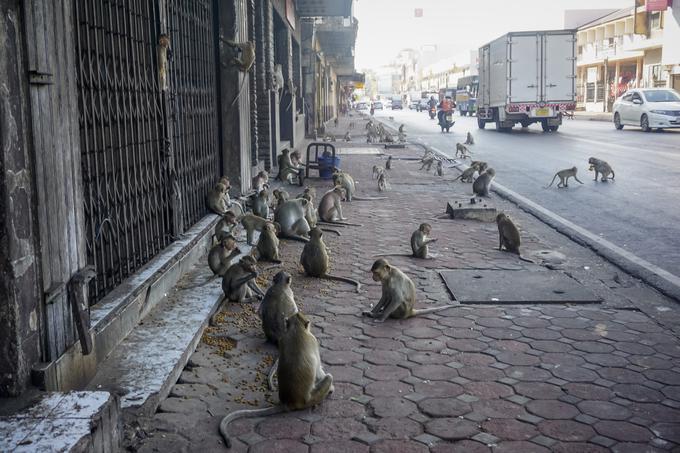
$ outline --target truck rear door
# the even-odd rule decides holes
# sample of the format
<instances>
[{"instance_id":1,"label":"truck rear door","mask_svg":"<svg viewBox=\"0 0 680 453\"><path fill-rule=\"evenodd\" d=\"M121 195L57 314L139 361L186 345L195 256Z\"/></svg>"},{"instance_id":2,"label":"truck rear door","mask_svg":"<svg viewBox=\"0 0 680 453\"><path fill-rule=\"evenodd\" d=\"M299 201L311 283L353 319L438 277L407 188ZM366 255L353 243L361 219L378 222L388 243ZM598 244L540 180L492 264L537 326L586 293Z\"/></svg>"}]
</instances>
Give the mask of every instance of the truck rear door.
<instances>
[{"instance_id":1,"label":"truck rear door","mask_svg":"<svg viewBox=\"0 0 680 453\"><path fill-rule=\"evenodd\" d=\"M540 90L540 52L541 46L540 37L536 34L529 35L510 35L508 48L509 70L509 88L508 95L510 103L538 102Z\"/></svg>"},{"instance_id":2,"label":"truck rear door","mask_svg":"<svg viewBox=\"0 0 680 453\"><path fill-rule=\"evenodd\" d=\"M575 36L571 33L566 34L548 34L544 35L543 51L543 79L544 87L542 100L549 103L556 102L574 102L575 94L575 67L576 63L575 52Z\"/></svg>"}]
</instances>

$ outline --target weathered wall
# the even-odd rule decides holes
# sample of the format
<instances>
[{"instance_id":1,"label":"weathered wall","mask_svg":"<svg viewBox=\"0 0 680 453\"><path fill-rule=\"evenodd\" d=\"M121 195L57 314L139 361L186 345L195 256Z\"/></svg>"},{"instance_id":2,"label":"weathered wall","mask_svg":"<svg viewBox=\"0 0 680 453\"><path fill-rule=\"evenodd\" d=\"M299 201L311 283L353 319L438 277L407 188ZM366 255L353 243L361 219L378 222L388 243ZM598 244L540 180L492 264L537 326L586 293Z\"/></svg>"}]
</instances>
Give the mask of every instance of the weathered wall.
<instances>
[{"instance_id":1,"label":"weathered wall","mask_svg":"<svg viewBox=\"0 0 680 453\"><path fill-rule=\"evenodd\" d=\"M40 289L37 250L38 246L35 222L34 201L35 197L31 155L29 151L26 63L23 50L21 4L20 0L0 0L0 85L0 396L16 396L29 384L31 365L40 359L39 313Z\"/></svg>"},{"instance_id":2,"label":"weathered wall","mask_svg":"<svg viewBox=\"0 0 680 453\"><path fill-rule=\"evenodd\" d=\"M272 6L269 0L256 0L256 48L257 108L258 152L258 159L264 162L264 166L269 171L273 165L271 159L272 135L271 119L272 115L271 106L271 93L273 66L273 15Z\"/></svg>"}]
</instances>

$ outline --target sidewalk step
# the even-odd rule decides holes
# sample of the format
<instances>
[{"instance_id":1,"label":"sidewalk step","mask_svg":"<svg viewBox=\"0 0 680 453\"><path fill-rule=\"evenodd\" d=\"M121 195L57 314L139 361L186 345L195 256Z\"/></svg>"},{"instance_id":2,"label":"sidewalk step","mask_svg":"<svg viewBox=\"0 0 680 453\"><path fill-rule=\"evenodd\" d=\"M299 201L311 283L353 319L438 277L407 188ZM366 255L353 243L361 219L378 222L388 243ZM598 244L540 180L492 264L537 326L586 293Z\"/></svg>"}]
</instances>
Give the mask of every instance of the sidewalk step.
<instances>
[{"instance_id":1,"label":"sidewalk step","mask_svg":"<svg viewBox=\"0 0 680 453\"><path fill-rule=\"evenodd\" d=\"M176 383L190 356L196 348L211 315L217 309L223 294L219 277L204 283L213 276L207 265L207 259L203 256L185 275L174 288L170 289L163 299L116 348L98 368L95 376L87 388L94 390L107 390L120 396L122 410L129 409L140 415L152 415L167 396L172 386ZM251 247L239 242L242 253L234 262L250 252ZM245 241L245 232L241 232L243 237L237 239ZM256 233L255 244L258 237Z\"/></svg>"},{"instance_id":2,"label":"sidewalk step","mask_svg":"<svg viewBox=\"0 0 680 453\"><path fill-rule=\"evenodd\" d=\"M0 452L95 452L118 452L121 440L121 431L119 421L120 406L117 398L106 391L80 391L65 393L47 393L28 408L14 415L0 417Z\"/></svg>"}]
</instances>

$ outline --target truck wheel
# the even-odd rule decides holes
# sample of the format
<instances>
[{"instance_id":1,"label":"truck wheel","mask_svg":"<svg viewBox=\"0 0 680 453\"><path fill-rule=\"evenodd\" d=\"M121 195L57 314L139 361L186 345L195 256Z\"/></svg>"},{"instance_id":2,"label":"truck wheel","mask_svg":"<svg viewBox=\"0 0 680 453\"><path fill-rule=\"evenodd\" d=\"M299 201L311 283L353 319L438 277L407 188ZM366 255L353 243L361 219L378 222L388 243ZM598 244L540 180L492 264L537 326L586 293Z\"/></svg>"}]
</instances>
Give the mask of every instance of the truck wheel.
<instances>
[{"instance_id":1,"label":"truck wheel","mask_svg":"<svg viewBox=\"0 0 680 453\"><path fill-rule=\"evenodd\" d=\"M528 121L523 121L520 123L522 128L526 128L529 127L531 123Z\"/></svg>"},{"instance_id":2,"label":"truck wheel","mask_svg":"<svg viewBox=\"0 0 680 453\"><path fill-rule=\"evenodd\" d=\"M485 129L486 121L483 119L478 117L477 120L479 130L480 129Z\"/></svg>"},{"instance_id":3,"label":"truck wheel","mask_svg":"<svg viewBox=\"0 0 680 453\"><path fill-rule=\"evenodd\" d=\"M550 126L549 129L551 132L555 132L559 129L559 125L553 125L555 126Z\"/></svg>"},{"instance_id":4,"label":"truck wheel","mask_svg":"<svg viewBox=\"0 0 680 453\"><path fill-rule=\"evenodd\" d=\"M544 132L548 132L550 131L550 127L548 124L547 120L541 120L541 123L542 129Z\"/></svg>"}]
</instances>

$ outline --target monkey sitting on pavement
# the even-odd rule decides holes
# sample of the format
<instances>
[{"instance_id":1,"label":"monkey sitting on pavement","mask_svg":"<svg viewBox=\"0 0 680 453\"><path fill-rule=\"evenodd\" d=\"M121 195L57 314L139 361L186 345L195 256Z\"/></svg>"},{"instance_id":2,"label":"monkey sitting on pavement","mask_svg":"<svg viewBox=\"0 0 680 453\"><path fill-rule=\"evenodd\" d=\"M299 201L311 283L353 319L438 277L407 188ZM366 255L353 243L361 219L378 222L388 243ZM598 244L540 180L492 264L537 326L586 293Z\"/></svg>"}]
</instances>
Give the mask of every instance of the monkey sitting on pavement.
<instances>
[{"instance_id":1,"label":"monkey sitting on pavement","mask_svg":"<svg viewBox=\"0 0 680 453\"><path fill-rule=\"evenodd\" d=\"M278 209L286 200L287 202L290 197L290 196L288 192L282 189L274 189L273 194L276 201L276 202L275 210L279 210Z\"/></svg>"},{"instance_id":2,"label":"monkey sitting on pavement","mask_svg":"<svg viewBox=\"0 0 680 453\"><path fill-rule=\"evenodd\" d=\"M424 169L429 172L434 161L435 160L434 155L430 154L425 157L421 160L422 164L420 170Z\"/></svg>"},{"instance_id":3,"label":"monkey sitting on pavement","mask_svg":"<svg viewBox=\"0 0 680 453\"><path fill-rule=\"evenodd\" d=\"M373 166L372 177L373 179L377 179L377 177L385 171L383 167L376 165Z\"/></svg>"},{"instance_id":4,"label":"monkey sitting on pavement","mask_svg":"<svg viewBox=\"0 0 680 453\"><path fill-rule=\"evenodd\" d=\"M387 183L387 177L385 173L381 173L378 177L378 190L381 192L386 191L388 186Z\"/></svg>"},{"instance_id":5,"label":"monkey sitting on pavement","mask_svg":"<svg viewBox=\"0 0 680 453\"><path fill-rule=\"evenodd\" d=\"M301 166L293 164L291 159L290 150L284 149L278 159L279 168L279 172L276 179L284 182L288 182L289 184L293 184L293 178L297 177L301 186L303 178L301 168Z\"/></svg>"},{"instance_id":6,"label":"monkey sitting on pavement","mask_svg":"<svg viewBox=\"0 0 680 453\"><path fill-rule=\"evenodd\" d=\"M213 238L220 242L223 238L231 235L233 230L238 223L238 216L232 211L230 210L225 212L225 213L216 225L214 231Z\"/></svg>"},{"instance_id":7,"label":"monkey sitting on pavement","mask_svg":"<svg viewBox=\"0 0 680 453\"><path fill-rule=\"evenodd\" d=\"M453 180L455 181L459 179L462 181L460 182L468 183L472 183L474 179L474 174L478 171L476 167L471 166L466 169L456 178Z\"/></svg>"},{"instance_id":8,"label":"monkey sitting on pavement","mask_svg":"<svg viewBox=\"0 0 680 453\"><path fill-rule=\"evenodd\" d=\"M268 220L252 213L247 213L239 218L240 223L246 231L247 244L252 246L254 231L262 231Z\"/></svg>"},{"instance_id":9,"label":"monkey sitting on pavement","mask_svg":"<svg viewBox=\"0 0 680 453\"><path fill-rule=\"evenodd\" d=\"M241 258L239 262L229 267L223 276L222 285L226 300L239 303L250 302L262 297L264 294L255 281L255 279L258 275L256 263L255 259L251 256L246 255ZM256 295L254 298L253 291Z\"/></svg>"},{"instance_id":10,"label":"monkey sitting on pavement","mask_svg":"<svg viewBox=\"0 0 680 453\"><path fill-rule=\"evenodd\" d=\"M262 169L252 180L252 188L257 192L259 192L265 188L268 187L269 177L268 173Z\"/></svg>"},{"instance_id":11,"label":"monkey sitting on pavement","mask_svg":"<svg viewBox=\"0 0 680 453\"><path fill-rule=\"evenodd\" d=\"M308 241L307 237L310 227L306 217L306 210L309 203L305 198L297 198L286 201L275 211L275 220L280 226L280 237L306 242Z\"/></svg>"},{"instance_id":12,"label":"monkey sitting on pavement","mask_svg":"<svg viewBox=\"0 0 680 453\"><path fill-rule=\"evenodd\" d=\"M441 160L437 162L437 165L434 174L441 177L443 174L443 160L442 162Z\"/></svg>"},{"instance_id":13,"label":"monkey sitting on pavement","mask_svg":"<svg viewBox=\"0 0 680 453\"><path fill-rule=\"evenodd\" d=\"M562 187L567 188L568 186L568 178L572 177L581 184L584 184L577 177L577 167L573 167L559 171L555 174L550 184L544 188L546 189L552 186L556 178L561 178L557 185L558 189Z\"/></svg>"},{"instance_id":14,"label":"monkey sitting on pavement","mask_svg":"<svg viewBox=\"0 0 680 453\"><path fill-rule=\"evenodd\" d=\"M615 174L611 166L605 161L598 159L594 157L589 157L588 163L590 164L589 171L595 171L595 176L594 181L598 181L598 174L602 175L601 176L601 182L607 182L608 178L614 180ZM611 178L608 177L611 175Z\"/></svg>"},{"instance_id":15,"label":"monkey sitting on pavement","mask_svg":"<svg viewBox=\"0 0 680 453\"><path fill-rule=\"evenodd\" d=\"M336 186L331 190L326 192L322 197L319 203L318 212L319 223L325 223L337 225L356 226L361 226L363 225L340 222L347 219L342 214L341 200L345 195L345 191L341 186Z\"/></svg>"},{"instance_id":16,"label":"monkey sitting on pavement","mask_svg":"<svg viewBox=\"0 0 680 453\"><path fill-rule=\"evenodd\" d=\"M452 307L450 306L443 306L424 309L415 309L416 295L416 291L415 286L411 279L396 267L390 265L386 260L381 258L375 261L371 269L373 280L381 282L382 286L382 295L380 300L371 311L364 311L363 315L373 318L375 322L384 322L388 317L396 319L406 319L411 317L440 311Z\"/></svg>"},{"instance_id":17,"label":"monkey sitting on pavement","mask_svg":"<svg viewBox=\"0 0 680 453\"><path fill-rule=\"evenodd\" d=\"M390 155L387 160L385 164L385 169L387 170L391 170L392 166L392 156Z\"/></svg>"},{"instance_id":18,"label":"monkey sitting on pavement","mask_svg":"<svg viewBox=\"0 0 680 453\"><path fill-rule=\"evenodd\" d=\"M504 246L507 252L516 254L521 260L532 263L535 262L522 256L519 249L521 240L519 231L510 218L503 213L499 213L496 218L499 235L499 246L498 250L501 251Z\"/></svg>"},{"instance_id":19,"label":"monkey sitting on pavement","mask_svg":"<svg viewBox=\"0 0 680 453\"><path fill-rule=\"evenodd\" d=\"M429 238L432 229L430 224L426 223L422 223L417 230L413 232L410 241L412 250L412 254L386 254L374 255L383 257L390 256L399 256L412 257L422 259L431 259L428 254L429 250L428 245L430 243L436 242L437 238Z\"/></svg>"},{"instance_id":20,"label":"monkey sitting on pavement","mask_svg":"<svg viewBox=\"0 0 680 453\"><path fill-rule=\"evenodd\" d=\"M466 141L463 143L466 145L474 145L474 141L473 137L469 131L467 132Z\"/></svg>"},{"instance_id":21,"label":"monkey sitting on pavement","mask_svg":"<svg viewBox=\"0 0 680 453\"><path fill-rule=\"evenodd\" d=\"M279 341L279 356L277 372L279 383L279 405L261 409L252 410L246 409L233 412L224 417L220 423L219 430L228 448L232 446L227 430L230 421L246 417L262 417L288 411L310 408L319 404L330 394L334 391L332 375L325 373L322 367L319 350L319 344L316 338L311 332L310 323L305 316L298 312L285 320L285 330Z\"/></svg>"},{"instance_id":22,"label":"monkey sitting on pavement","mask_svg":"<svg viewBox=\"0 0 680 453\"><path fill-rule=\"evenodd\" d=\"M255 215L265 219L269 219L269 192L265 189L258 191L260 193L254 194L250 197L252 210Z\"/></svg>"},{"instance_id":23,"label":"monkey sitting on pavement","mask_svg":"<svg viewBox=\"0 0 680 453\"><path fill-rule=\"evenodd\" d=\"M261 232L256 246L252 251L253 257L258 261L267 261L280 264L281 262L279 252L279 240L277 236L277 232L278 224L267 222Z\"/></svg>"},{"instance_id":24,"label":"monkey sitting on pavement","mask_svg":"<svg viewBox=\"0 0 680 453\"><path fill-rule=\"evenodd\" d=\"M338 169L337 168L333 175L333 182L335 186L341 186L345 191L345 197L346 201L351 202L353 199L361 201L369 201L387 199L384 197L359 197L354 195L356 191L356 187L355 182L351 175Z\"/></svg>"},{"instance_id":25,"label":"monkey sitting on pavement","mask_svg":"<svg viewBox=\"0 0 680 453\"><path fill-rule=\"evenodd\" d=\"M300 262L308 276L318 278L339 281L355 285L357 292L360 292L361 285L360 282L350 278L335 276L328 274L330 263L328 251L322 238L323 234L319 228L313 228L310 232L310 241L304 247L300 258Z\"/></svg>"},{"instance_id":26,"label":"monkey sitting on pavement","mask_svg":"<svg viewBox=\"0 0 680 453\"><path fill-rule=\"evenodd\" d=\"M491 185L492 181L495 176L495 170L492 168L488 168L485 172L478 176L478 178L474 181L473 186L473 193L479 196L485 197L489 197L489 192Z\"/></svg>"},{"instance_id":27,"label":"monkey sitting on pavement","mask_svg":"<svg viewBox=\"0 0 680 453\"><path fill-rule=\"evenodd\" d=\"M218 276L223 276L231 265L231 260L241 253L240 249L236 245L236 240L233 235L228 234L217 244L211 248L208 254L208 264L215 277Z\"/></svg>"}]
</instances>

